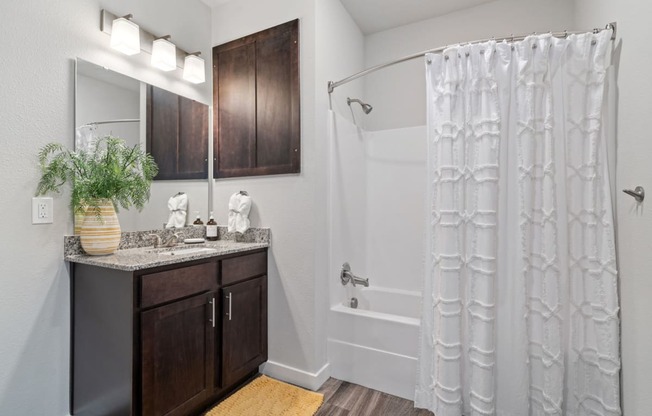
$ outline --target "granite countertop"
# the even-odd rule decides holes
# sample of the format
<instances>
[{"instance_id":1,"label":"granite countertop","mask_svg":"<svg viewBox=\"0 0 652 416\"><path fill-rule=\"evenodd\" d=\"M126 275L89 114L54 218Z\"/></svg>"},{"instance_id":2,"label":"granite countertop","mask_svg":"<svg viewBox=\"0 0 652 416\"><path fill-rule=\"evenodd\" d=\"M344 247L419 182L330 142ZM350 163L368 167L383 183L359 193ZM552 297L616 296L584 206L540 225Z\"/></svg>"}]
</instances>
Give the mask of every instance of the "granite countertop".
<instances>
[{"instance_id":1,"label":"granite countertop","mask_svg":"<svg viewBox=\"0 0 652 416\"><path fill-rule=\"evenodd\" d=\"M150 231L123 233L120 248L114 254L103 256L93 256L84 254L79 243L79 236L65 236L64 260L73 263L78 263L126 271L132 271L214 257L266 248L270 246L270 230L262 228L249 230L243 235L236 236L226 232L226 227L219 227L219 241L208 241L198 244L179 244L174 247L168 247L154 248L145 237L152 233L164 234L172 231ZM191 228L174 230L186 237L203 237ZM175 255L166 255L161 253L174 251ZM199 252L192 249L205 249ZM184 253L187 249L188 253Z\"/></svg>"},{"instance_id":2,"label":"granite countertop","mask_svg":"<svg viewBox=\"0 0 652 416\"><path fill-rule=\"evenodd\" d=\"M208 242L200 244L180 244L172 248L160 248L146 247L118 250L113 254L105 256L92 256L83 254L65 256L65 260L74 263L79 263L126 271L132 271L185 262L195 260L249 251L269 247L269 243L248 243L226 240L224 241ZM207 248L215 250L183 254L184 250L195 248ZM164 255L159 252L172 251L179 254L171 255Z\"/></svg>"}]
</instances>

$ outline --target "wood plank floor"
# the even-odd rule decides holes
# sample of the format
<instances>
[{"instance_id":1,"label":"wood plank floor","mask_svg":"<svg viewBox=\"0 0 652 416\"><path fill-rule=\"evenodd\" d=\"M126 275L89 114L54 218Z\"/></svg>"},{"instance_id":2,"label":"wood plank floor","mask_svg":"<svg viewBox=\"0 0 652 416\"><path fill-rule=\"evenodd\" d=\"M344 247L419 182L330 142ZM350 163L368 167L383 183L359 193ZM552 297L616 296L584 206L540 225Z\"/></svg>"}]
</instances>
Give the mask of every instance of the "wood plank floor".
<instances>
[{"instance_id":1,"label":"wood plank floor","mask_svg":"<svg viewBox=\"0 0 652 416\"><path fill-rule=\"evenodd\" d=\"M324 394L324 402L315 416L433 416L433 413L423 409L415 409L412 401L346 382L331 378L317 391Z\"/></svg>"}]
</instances>

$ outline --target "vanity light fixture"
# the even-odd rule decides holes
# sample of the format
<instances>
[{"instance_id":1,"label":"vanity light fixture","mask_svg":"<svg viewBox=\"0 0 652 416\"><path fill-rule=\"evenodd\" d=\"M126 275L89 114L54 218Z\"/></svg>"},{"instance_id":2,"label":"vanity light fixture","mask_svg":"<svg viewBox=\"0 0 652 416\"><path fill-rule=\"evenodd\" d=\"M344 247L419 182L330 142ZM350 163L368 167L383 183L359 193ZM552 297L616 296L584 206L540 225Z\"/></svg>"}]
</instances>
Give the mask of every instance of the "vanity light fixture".
<instances>
[{"instance_id":1,"label":"vanity light fixture","mask_svg":"<svg viewBox=\"0 0 652 416\"><path fill-rule=\"evenodd\" d=\"M176 46L168 40L171 36L169 35L168 35L154 39L152 46L152 54L151 65L163 71L171 71L177 68L176 61L177 63L176 54Z\"/></svg>"},{"instance_id":2,"label":"vanity light fixture","mask_svg":"<svg viewBox=\"0 0 652 416\"><path fill-rule=\"evenodd\" d=\"M133 55L137 54L141 51L140 44L140 31L139 26L130 20L133 16L129 14L113 20L110 46L115 49L127 55Z\"/></svg>"},{"instance_id":3,"label":"vanity light fixture","mask_svg":"<svg viewBox=\"0 0 652 416\"><path fill-rule=\"evenodd\" d=\"M158 37L140 27L130 19L133 15L129 14L121 17L103 9L100 18L100 30L111 37L110 47L128 55L133 55L143 51L152 55L151 65L164 71L172 71L178 68L183 68L183 77L186 81L197 84L205 82L205 60L199 56L200 52L189 53L169 41L170 35Z\"/></svg>"},{"instance_id":4,"label":"vanity light fixture","mask_svg":"<svg viewBox=\"0 0 652 416\"><path fill-rule=\"evenodd\" d=\"M187 81L196 84L205 83L205 63L204 59L199 56L201 52L193 52L185 57L184 64L183 78Z\"/></svg>"}]
</instances>

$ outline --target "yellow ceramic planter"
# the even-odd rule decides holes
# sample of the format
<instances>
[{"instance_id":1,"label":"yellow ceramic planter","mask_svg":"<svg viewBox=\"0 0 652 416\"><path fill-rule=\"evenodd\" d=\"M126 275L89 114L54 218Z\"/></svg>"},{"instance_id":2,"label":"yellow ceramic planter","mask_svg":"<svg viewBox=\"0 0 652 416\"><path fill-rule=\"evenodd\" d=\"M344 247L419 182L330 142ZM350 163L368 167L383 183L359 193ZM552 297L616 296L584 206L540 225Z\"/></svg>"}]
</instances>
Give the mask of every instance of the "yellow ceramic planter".
<instances>
[{"instance_id":1,"label":"yellow ceramic planter","mask_svg":"<svg viewBox=\"0 0 652 416\"><path fill-rule=\"evenodd\" d=\"M90 255L106 255L114 253L120 244L121 234L121 228L112 202L107 199L97 201L100 211L99 217L96 210L92 208L87 208L82 224L80 233L81 245L85 252Z\"/></svg>"}]
</instances>

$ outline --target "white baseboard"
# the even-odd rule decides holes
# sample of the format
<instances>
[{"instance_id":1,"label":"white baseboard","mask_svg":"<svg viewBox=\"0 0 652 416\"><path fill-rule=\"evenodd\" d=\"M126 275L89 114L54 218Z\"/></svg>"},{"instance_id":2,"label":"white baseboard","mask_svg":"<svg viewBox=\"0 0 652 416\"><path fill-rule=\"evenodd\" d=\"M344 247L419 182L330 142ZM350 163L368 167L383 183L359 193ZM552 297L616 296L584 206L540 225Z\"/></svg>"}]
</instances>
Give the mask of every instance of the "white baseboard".
<instances>
[{"instance_id":1,"label":"white baseboard","mask_svg":"<svg viewBox=\"0 0 652 416\"><path fill-rule=\"evenodd\" d=\"M272 361L268 361L261 365L260 372L273 378L305 388L314 391L318 390L326 381L330 376L330 364L327 363L315 373L312 373Z\"/></svg>"}]
</instances>

